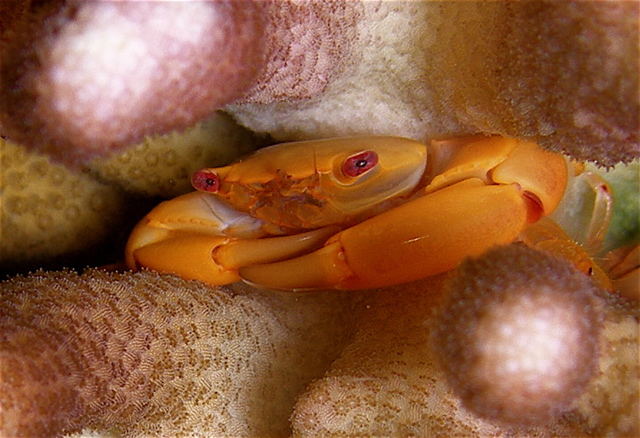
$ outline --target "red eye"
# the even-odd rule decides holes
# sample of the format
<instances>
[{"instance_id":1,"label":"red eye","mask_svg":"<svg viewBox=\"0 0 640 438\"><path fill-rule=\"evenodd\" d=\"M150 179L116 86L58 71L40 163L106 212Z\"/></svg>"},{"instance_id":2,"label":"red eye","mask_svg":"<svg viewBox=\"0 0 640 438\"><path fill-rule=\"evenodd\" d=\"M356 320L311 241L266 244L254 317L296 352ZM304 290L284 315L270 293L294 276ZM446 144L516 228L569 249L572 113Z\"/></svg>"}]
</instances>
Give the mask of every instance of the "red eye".
<instances>
[{"instance_id":1,"label":"red eye","mask_svg":"<svg viewBox=\"0 0 640 438\"><path fill-rule=\"evenodd\" d=\"M378 162L378 155L373 151L365 151L347 158L342 166L342 171L345 176L352 177L358 176L366 172L375 166Z\"/></svg>"},{"instance_id":2,"label":"red eye","mask_svg":"<svg viewBox=\"0 0 640 438\"><path fill-rule=\"evenodd\" d=\"M211 171L207 170L199 170L192 175L191 181L192 185L195 189L199 191L212 192L217 192L220 187L220 182L219 178L217 174Z\"/></svg>"}]
</instances>

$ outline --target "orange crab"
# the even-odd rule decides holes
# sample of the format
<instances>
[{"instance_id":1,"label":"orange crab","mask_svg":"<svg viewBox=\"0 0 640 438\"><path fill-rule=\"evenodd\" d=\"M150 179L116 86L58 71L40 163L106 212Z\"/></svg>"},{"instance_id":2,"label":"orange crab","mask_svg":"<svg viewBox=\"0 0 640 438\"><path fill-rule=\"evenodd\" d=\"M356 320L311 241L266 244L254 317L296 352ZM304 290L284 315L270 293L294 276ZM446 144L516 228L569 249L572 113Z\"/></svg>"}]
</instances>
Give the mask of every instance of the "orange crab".
<instances>
[{"instance_id":1,"label":"orange crab","mask_svg":"<svg viewBox=\"0 0 640 438\"><path fill-rule=\"evenodd\" d=\"M490 247L520 239L532 245L546 245L546 249L567 248L564 236L549 223L538 219L551 213L562 199L569 173L565 157L541 149L534 143L496 136L456 138L431 142L429 146L401 137L360 137L286 143L265 148L230 166L199 170L191 178L196 191L158 205L136 226L126 247L126 261L130 268L144 267L218 285L241 280L267 288L293 290L320 289L366 289L402 283L454 269L466 256L480 255ZM584 264L578 267L586 272L601 274L589 257L571 256ZM608 288L606 275L598 275Z\"/></svg>"}]
</instances>

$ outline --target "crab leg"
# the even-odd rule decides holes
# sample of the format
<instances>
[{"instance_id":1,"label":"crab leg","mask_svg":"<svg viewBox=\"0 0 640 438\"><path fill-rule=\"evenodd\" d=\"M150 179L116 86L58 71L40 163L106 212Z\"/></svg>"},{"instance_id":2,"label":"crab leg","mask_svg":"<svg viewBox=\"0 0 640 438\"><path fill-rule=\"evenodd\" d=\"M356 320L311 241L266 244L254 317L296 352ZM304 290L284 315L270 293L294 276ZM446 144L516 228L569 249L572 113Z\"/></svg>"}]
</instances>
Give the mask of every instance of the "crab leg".
<instances>
[{"instance_id":1,"label":"crab leg","mask_svg":"<svg viewBox=\"0 0 640 438\"><path fill-rule=\"evenodd\" d=\"M248 264L269 262L293 257L318 249L331 236L339 231L338 227L331 226L299 234L266 238L268 233L263 230L263 222L233 209L224 203L205 193L194 192L161 204L149 213L133 231L126 248L127 263L133 270L141 265L159 272L173 273L187 279L195 279L215 285L238 281L237 268Z\"/></svg>"},{"instance_id":2,"label":"crab leg","mask_svg":"<svg viewBox=\"0 0 640 438\"><path fill-rule=\"evenodd\" d=\"M632 244L631 246L623 247L609 252L606 257L607 266L615 288L617 291L628 298L640 301L640 245L636 244Z\"/></svg>"},{"instance_id":3,"label":"crab leg","mask_svg":"<svg viewBox=\"0 0 640 438\"><path fill-rule=\"evenodd\" d=\"M245 266L276 261L298 256L305 253L321 248L327 239L339 231L339 227L329 226L319 229L294 235L257 239L243 239L231 241L214 249L212 255L213 260L219 265L229 269L236 269Z\"/></svg>"},{"instance_id":4,"label":"crab leg","mask_svg":"<svg viewBox=\"0 0 640 438\"><path fill-rule=\"evenodd\" d=\"M326 227L320 229L294 235L257 239L240 239L179 231L171 231L164 234L162 239L134 250L132 255L135 264L144 266L159 272L173 273L187 279L195 279L214 285L226 284L240 280L236 269L249 264L264 263L294 257L321 247L326 240L339 229L335 227Z\"/></svg>"},{"instance_id":5,"label":"crab leg","mask_svg":"<svg viewBox=\"0 0 640 438\"><path fill-rule=\"evenodd\" d=\"M163 240L172 239L178 235L201 234L207 236L229 236L249 238L263 237L265 233L262 229L263 222L237 211L209 194L197 192L192 192L161 203L144 217L131 233L125 251L126 261L130 268L135 268L134 252L141 248Z\"/></svg>"},{"instance_id":6,"label":"crab leg","mask_svg":"<svg viewBox=\"0 0 640 438\"><path fill-rule=\"evenodd\" d=\"M566 234L562 228L551 219L545 217L536 223L528 227L520 234L519 239L527 245L536 249L548 251L572 262L577 269L589 276L603 289L611 291L615 288L606 272L592 259L587 250L577 243Z\"/></svg>"},{"instance_id":7,"label":"crab leg","mask_svg":"<svg viewBox=\"0 0 640 438\"><path fill-rule=\"evenodd\" d=\"M241 278L250 283L274 289L312 289L325 288L356 289L380 287L410 281L453 269L464 257L481 254L493 245L509 243L514 240L527 223L529 204L516 184L486 185L483 181L473 178L439 190L381 214L343 231L332 237L322 249L301 257L277 263L249 266L239 270Z\"/></svg>"},{"instance_id":8,"label":"crab leg","mask_svg":"<svg viewBox=\"0 0 640 438\"><path fill-rule=\"evenodd\" d=\"M237 273L215 264L211 256L213 249L230 241L234 237L258 237L266 235L262 228L262 222L237 211L209 194L193 192L160 204L149 213L133 230L126 247L125 254L127 264L132 270L142 266L161 272L174 273L188 279L195 279L214 284L223 284L239 280Z\"/></svg>"},{"instance_id":9,"label":"crab leg","mask_svg":"<svg viewBox=\"0 0 640 438\"><path fill-rule=\"evenodd\" d=\"M587 232L587 240L586 247L592 253L598 253L602 247L605 237L610 225L613 208L613 199L611 193L611 189L605 179L593 172L586 172L584 175L588 183L595 195L594 205L590 221Z\"/></svg>"}]
</instances>

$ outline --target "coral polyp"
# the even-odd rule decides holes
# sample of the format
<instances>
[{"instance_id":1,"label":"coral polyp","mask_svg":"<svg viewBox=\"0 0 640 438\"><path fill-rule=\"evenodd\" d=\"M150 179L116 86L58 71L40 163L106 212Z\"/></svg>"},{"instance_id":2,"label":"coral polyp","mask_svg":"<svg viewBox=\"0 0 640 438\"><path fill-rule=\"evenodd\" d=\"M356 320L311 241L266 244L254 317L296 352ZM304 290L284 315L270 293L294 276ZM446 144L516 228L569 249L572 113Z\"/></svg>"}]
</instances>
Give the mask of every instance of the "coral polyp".
<instances>
[{"instance_id":1,"label":"coral polyp","mask_svg":"<svg viewBox=\"0 0 640 438\"><path fill-rule=\"evenodd\" d=\"M480 258L465 262L449 286L448 302L443 308L435 335L436 347L450 383L467 408L484 417L510 423L525 424L542 424L558 417L582 394L597 368L599 335L602 317L602 302L595 287L589 278L560 258L519 245L497 248Z\"/></svg>"}]
</instances>

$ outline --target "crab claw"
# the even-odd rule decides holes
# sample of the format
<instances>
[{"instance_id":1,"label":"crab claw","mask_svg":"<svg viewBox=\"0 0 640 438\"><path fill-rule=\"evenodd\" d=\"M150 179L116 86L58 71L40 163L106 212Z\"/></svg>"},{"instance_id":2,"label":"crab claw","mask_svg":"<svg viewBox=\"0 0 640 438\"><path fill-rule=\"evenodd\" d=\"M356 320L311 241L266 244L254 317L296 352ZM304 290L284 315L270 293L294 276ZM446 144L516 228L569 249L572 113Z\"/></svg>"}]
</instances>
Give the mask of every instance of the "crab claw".
<instances>
[{"instance_id":1,"label":"crab claw","mask_svg":"<svg viewBox=\"0 0 640 438\"><path fill-rule=\"evenodd\" d=\"M195 279L214 284L223 284L238 280L236 272L230 272L212 262L211 254L214 249L230 240L226 234L233 230L257 237L259 233L260 222L237 213L208 194L193 192L162 203L148 213L133 230L126 245L125 256L127 265L134 270L142 266L164 273L175 273L189 279Z\"/></svg>"},{"instance_id":2,"label":"crab claw","mask_svg":"<svg viewBox=\"0 0 640 438\"><path fill-rule=\"evenodd\" d=\"M486 185L480 180L470 179L416 199L345 230L330 238L324 247L307 255L280 262L243 267L239 271L240 277L248 283L272 289L298 290L330 288L337 289L361 289L381 287L414 280L450 270L466 257L481 254L492 246L512 242L526 224L529 205L516 185Z\"/></svg>"},{"instance_id":3,"label":"crab claw","mask_svg":"<svg viewBox=\"0 0 640 438\"><path fill-rule=\"evenodd\" d=\"M267 234L262 228L262 221L235 210L216 198L206 193L194 192L163 203L151 211L133 230L126 247L126 263L132 270L143 266L159 272L176 274L186 279L200 280L212 285L228 284L239 280L237 269L249 264L270 262L298 256L317 249L340 228L332 226L294 235L271 237L262 237Z\"/></svg>"}]
</instances>

